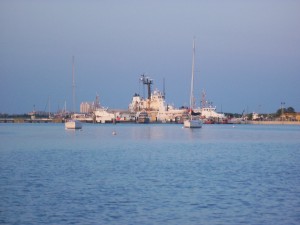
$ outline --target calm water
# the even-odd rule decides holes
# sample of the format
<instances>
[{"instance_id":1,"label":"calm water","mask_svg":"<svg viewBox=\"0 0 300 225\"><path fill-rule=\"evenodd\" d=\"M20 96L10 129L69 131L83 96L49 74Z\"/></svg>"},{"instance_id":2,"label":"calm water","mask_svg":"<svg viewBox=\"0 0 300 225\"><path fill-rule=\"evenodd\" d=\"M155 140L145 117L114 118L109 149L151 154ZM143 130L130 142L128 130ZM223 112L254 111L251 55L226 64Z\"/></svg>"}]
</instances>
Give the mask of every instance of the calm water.
<instances>
[{"instance_id":1,"label":"calm water","mask_svg":"<svg viewBox=\"0 0 300 225\"><path fill-rule=\"evenodd\" d=\"M196 130L183 129L181 125L102 125L84 124L83 131L66 131L63 124L0 124L0 224L300 224L300 127L296 126L214 125L208 125ZM118 135L111 135L114 130Z\"/></svg>"}]
</instances>

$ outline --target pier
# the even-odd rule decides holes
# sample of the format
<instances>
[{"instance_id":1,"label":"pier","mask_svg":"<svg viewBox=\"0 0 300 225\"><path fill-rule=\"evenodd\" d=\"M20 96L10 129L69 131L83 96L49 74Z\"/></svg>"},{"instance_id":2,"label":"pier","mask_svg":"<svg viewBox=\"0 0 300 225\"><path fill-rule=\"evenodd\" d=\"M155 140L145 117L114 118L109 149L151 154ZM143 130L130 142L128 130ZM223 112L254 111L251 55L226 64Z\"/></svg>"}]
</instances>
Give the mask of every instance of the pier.
<instances>
[{"instance_id":1,"label":"pier","mask_svg":"<svg viewBox=\"0 0 300 225\"><path fill-rule=\"evenodd\" d=\"M62 123L65 121L62 119L49 119L45 118L37 119L19 118L0 118L0 123Z\"/></svg>"}]
</instances>

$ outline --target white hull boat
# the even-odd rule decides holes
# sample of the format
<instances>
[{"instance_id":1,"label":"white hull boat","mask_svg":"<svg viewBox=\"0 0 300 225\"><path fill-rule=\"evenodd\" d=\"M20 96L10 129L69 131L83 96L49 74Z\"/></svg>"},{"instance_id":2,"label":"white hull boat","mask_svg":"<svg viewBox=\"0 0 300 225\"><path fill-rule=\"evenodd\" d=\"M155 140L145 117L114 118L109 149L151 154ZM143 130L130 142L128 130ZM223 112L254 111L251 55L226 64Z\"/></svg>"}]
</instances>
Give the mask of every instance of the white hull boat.
<instances>
[{"instance_id":1,"label":"white hull boat","mask_svg":"<svg viewBox=\"0 0 300 225\"><path fill-rule=\"evenodd\" d=\"M108 108L97 108L94 112L97 124L98 123L114 122L112 121L115 120L115 114L113 113L108 112L107 109Z\"/></svg>"},{"instance_id":2,"label":"white hull boat","mask_svg":"<svg viewBox=\"0 0 300 225\"><path fill-rule=\"evenodd\" d=\"M76 114L73 114L73 117L65 122L65 129L82 129L82 123L78 120L74 119L75 116L76 118ZM73 112L75 112L75 84L74 67L74 57L73 55L72 62L72 87L73 107Z\"/></svg>"},{"instance_id":3,"label":"white hull boat","mask_svg":"<svg viewBox=\"0 0 300 225\"><path fill-rule=\"evenodd\" d=\"M188 119L184 121L184 128L201 128L203 123L201 119L197 117L193 117L194 99L194 71L195 53L195 41L193 41L193 52L192 69L191 87L190 100L190 104L189 117Z\"/></svg>"},{"instance_id":4,"label":"white hull boat","mask_svg":"<svg viewBox=\"0 0 300 225\"><path fill-rule=\"evenodd\" d=\"M70 121L66 121L65 124L65 128L68 129L82 129L82 123L80 121L76 120L68 120Z\"/></svg>"},{"instance_id":5,"label":"white hull boat","mask_svg":"<svg viewBox=\"0 0 300 225\"><path fill-rule=\"evenodd\" d=\"M184 123L184 127L187 128L201 128L202 126L202 121L199 119L188 119L190 120L185 120Z\"/></svg>"}]
</instances>

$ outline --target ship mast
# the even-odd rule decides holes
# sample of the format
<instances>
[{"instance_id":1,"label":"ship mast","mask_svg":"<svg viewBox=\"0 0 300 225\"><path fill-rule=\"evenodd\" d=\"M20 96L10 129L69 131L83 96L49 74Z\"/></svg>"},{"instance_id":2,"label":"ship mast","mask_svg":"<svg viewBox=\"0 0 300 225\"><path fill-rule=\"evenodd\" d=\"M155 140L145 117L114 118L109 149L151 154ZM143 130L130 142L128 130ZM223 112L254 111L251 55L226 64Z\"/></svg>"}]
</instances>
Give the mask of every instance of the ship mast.
<instances>
[{"instance_id":1,"label":"ship mast","mask_svg":"<svg viewBox=\"0 0 300 225\"><path fill-rule=\"evenodd\" d=\"M148 77L144 77L146 76L143 74L142 74L140 80L141 81L142 81L144 85L147 85L148 99L149 101L151 98L151 85L153 84L153 80Z\"/></svg>"},{"instance_id":2,"label":"ship mast","mask_svg":"<svg viewBox=\"0 0 300 225\"><path fill-rule=\"evenodd\" d=\"M143 75L142 73L140 80L141 81L142 81L144 85L147 85L148 94L147 103L147 109L150 110L151 93L151 85L153 84L153 80L148 77L145 77L144 73Z\"/></svg>"},{"instance_id":3,"label":"ship mast","mask_svg":"<svg viewBox=\"0 0 300 225\"><path fill-rule=\"evenodd\" d=\"M204 89L202 92L202 98L201 102L202 108L207 107L207 105L206 102L207 104L206 97L206 93Z\"/></svg>"},{"instance_id":4,"label":"ship mast","mask_svg":"<svg viewBox=\"0 0 300 225\"><path fill-rule=\"evenodd\" d=\"M50 109L50 95L48 98L48 105L49 103L48 108L48 112L49 120L51 116Z\"/></svg>"},{"instance_id":5,"label":"ship mast","mask_svg":"<svg viewBox=\"0 0 300 225\"><path fill-rule=\"evenodd\" d=\"M190 100L190 105L191 111L194 107L194 68L195 64L194 66L195 62L195 39L193 39L193 51L192 66L192 74L191 85Z\"/></svg>"},{"instance_id":6,"label":"ship mast","mask_svg":"<svg viewBox=\"0 0 300 225\"><path fill-rule=\"evenodd\" d=\"M163 78L163 98L164 100L166 95L165 90L165 78Z\"/></svg>"},{"instance_id":7,"label":"ship mast","mask_svg":"<svg viewBox=\"0 0 300 225\"><path fill-rule=\"evenodd\" d=\"M73 107L73 113L75 113L75 81L74 72L75 74L74 62L75 58L74 60L74 55L72 58L72 91Z\"/></svg>"}]
</instances>

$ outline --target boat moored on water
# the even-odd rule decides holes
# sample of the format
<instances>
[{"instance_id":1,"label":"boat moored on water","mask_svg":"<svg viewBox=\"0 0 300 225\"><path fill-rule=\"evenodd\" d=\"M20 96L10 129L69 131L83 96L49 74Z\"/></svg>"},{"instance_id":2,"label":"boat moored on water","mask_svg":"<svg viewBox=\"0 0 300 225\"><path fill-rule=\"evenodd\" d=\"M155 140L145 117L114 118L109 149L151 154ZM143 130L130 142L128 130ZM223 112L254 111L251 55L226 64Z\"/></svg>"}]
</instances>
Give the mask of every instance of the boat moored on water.
<instances>
[{"instance_id":1,"label":"boat moored on water","mask_svg":"<svg viewBox=\"0 0 300 225\"><path fill-rule=\"evenodd\" d=\"M193 112L194 104L194 71L195 53L195 40L193 40L193 50L192 67L192 73L191 84L190 101L190 105L189 116L187 120L184 120L184 128L201 128L203 123L201 119L200 119L198 115L194 115L194 110Z\"/></svg>"},{"instance_id":2,"label":"boat moored on water","mask_svg":"<svg viewBox=\"0 0 300 225\"><path fill-rule=\"evenodd\" d=\"M82 129L82 123L80 121L71 119L72 120L67 120L65 123L65 129Z\"/></svg>"},{"instance_id":3,"label":"boat moored on water","mask_svg":"<svg viewBox=\"0 0 300 225\"><path fill-rule=\"evenodd\" d=\"M169 123L173 122L177 123L182 120L184 115L186 111L186 108L179 108L181 109L176 108L172 105L165 102L165 91L162 92L156 89L151 93L151 85L153 84L153 80L148 77L142 75L141 79L146 86L147 84L148 94L148 98L144 98L139 95L135 93L130 104L128 108L130 113L136 114L136 118L138 118L139 114L144 111L147 113L150 121L148 122L154 122Z\"/></svg>"},{"instance_id":4,"label":"boat moored on water","mask_svg":"<svg viewBox=\"0 0 300 225\"><path fill-rule=\"evenodd\" d=\"M149 123L150 121L150 119L147 112L146 111L142 111L138 113L137 118L137 123Z\"/></svg>"},{"instance_id":5,"label":"boat moored on water","mask_svg":"<svg viewBox=\"0 0 300 225\"><path fill-rule=\"evenodd\" d=\"M202 122L199 118L191 118L189 119L184 121L184 127L187 128L201 128L203 123Z\"/></svg>"},{"instance_id":6,"label":"boat moored on water","mask_svg":"<svg viewBox=\"0 0 300 225\"><path fill-rule=\"evenodd\" d=\"M216 112L216 107L208 106L204 107L200 108L202 109L196 110L195 111L195 112L199 112L201 115L201 117L205 124L213 124L215 123L220 124L224 124L228 123L228 120L226 116L222 113L220 113Z\"/></svg>"},{"instance_id":7,"label":"boat moored on water","mask_svg":"<svg viewBox=\"0 0 300 225\"><path fill-rule=\"evenodd\" d=\"M84 114L85 113L75 113L70 117L74 120L75 120L86 123L92 123L93 121L93 116Z\"/></svg>"},{"instance_id":8,"label":"boat moored on water","mask_svg":"<svg viewBox=\"0 0 300 225\"><path fill-rule=\"evenodd\" d=\"M73 117L72 118L72 119L66 121L65 124L65 129L82 129L82 123L78 120ZM75 112L75 83L74 66L74 57L73 55L72 62L72 89L73 105L73 112ZM73 114L72 116L76 115L77 114Z\"/></svg>"},{"instance_id":9,"label":"boat moored on water","mask_svg":"<svg viewBox=\"0 0 300 225\"><path fill-rule=\"evenodd\" d=\"M213 106L212 102L207 101L206 98L206 94L204 90L202 93L202 97L201 104L202 106L203 107L194 109L194 112L201 114L201 119L202 119L204 124L224 124L228 123L228 118L222 113L218 113L215 106Z\"/></svg>"},{"instance_id":10,"label":"boat moored on water","mask_svg":"<svg viewBox=\"0 0 300 225\"><path fill-rule=\"evenodd\" d=\"M109 123L113 122L116 118L114 113L109 112L107 108L101 107L102 108L98 108L94 111L95 119L97 123Z\"/></svg>"}]
</instances>

